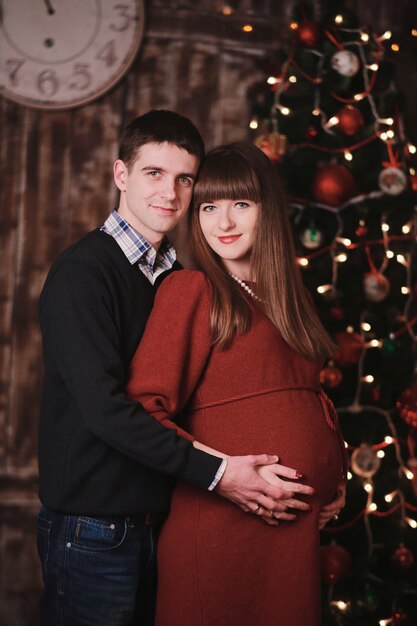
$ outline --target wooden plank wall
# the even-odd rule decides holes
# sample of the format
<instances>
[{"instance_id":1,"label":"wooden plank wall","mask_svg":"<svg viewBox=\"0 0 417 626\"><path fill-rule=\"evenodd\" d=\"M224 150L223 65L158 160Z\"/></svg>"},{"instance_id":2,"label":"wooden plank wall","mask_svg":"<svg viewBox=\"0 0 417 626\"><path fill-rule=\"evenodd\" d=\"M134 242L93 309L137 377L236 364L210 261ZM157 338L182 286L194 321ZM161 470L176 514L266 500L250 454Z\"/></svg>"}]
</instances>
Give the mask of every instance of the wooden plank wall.
<instances>
[{"instance_id":1,"label":"wooden plank wall","mask_svg":"<svg viewBox=\"0 0 417 626\"><path fill-rule=\"evenodd\" d=\"M0 98L0 494L0 623L4 626L36 626L40 584L35 542L35 521L37 509L37 424L41 376L40 343L36 312L38 296L48 268L58 253L89 230L101 224L117 200L111 174L121 128L134 117L152 108L170 108L189 116L201 130L208 147L222 142L249 138L248 123L251 101L248 94L253 86L266 76L258 62L283 45L294 0L236 0L227 3L235 8L232 16L224 17L219 10L226 3L219 0L184 1L148 0L145 40L136 62L126 78L109 94L88 106L68 112L43 112L30 109ZM381 32L388 27L398 33L417 23L413 0L368 0L357 7L364 20ZM416 108L417 90L410 94L409 80L416 54L410 43L403 52L400 73L409 103L409 123ZM188 259L184 234L180 232L175 236L184 260ZM255 26L251 34L242 33L241 27L247 21ZM315 5L320 13L321 2L316 0Z\"/></svg>"}]
</instances>

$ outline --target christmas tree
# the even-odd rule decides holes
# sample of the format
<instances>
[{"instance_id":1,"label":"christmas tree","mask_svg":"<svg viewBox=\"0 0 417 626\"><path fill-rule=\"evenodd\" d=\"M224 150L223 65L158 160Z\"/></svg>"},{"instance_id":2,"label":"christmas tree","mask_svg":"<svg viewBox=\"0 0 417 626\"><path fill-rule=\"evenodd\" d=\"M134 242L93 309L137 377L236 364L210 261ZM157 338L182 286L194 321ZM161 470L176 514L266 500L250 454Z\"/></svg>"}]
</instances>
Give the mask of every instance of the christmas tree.
<instances>
[{"instance_id":1,"label":"christmas tree","mask_svg":"<svg viewBox=\"0 0 417 626\"><path fill-rule=\"evenodd\" d=\"M417 389L415 340L417 328L416 190L415 147L407 141L402 117L403 103L395 83L396 46L389 32L375 34L370 27L361 24L356 13L340 4L318 23L307 4L298 6L288 30L288 48L270 62L268 81L254 98L251 123L256 144L279 166L286 185L298 259L305 285L310 290L322 320L339 348L321 371L322 384L336 405L351 461L346 505L339 520L322 532L323 625L417 625Z\"/></svg>"}]
</instances>

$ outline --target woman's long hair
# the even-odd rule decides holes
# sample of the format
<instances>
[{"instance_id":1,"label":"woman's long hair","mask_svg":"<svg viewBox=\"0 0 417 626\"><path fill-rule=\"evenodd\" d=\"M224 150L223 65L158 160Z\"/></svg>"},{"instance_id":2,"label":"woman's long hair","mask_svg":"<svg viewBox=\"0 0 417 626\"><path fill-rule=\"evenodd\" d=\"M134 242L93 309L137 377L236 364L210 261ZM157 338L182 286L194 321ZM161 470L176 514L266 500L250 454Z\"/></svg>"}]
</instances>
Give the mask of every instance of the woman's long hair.
<instances>
[{"instance_id":1,"label":"woman's long hair","mask_svg":"<svg viewBox=\"0 0 417 626\"><path fill-rule=\"evenodd\" d=\"M335 346L321 324L308 293L302 283L299 269L296 262L296 254L282 186L274 166L261 150L249 143L236 142L210 150L203 162L194 190L193 206L190 213L192 250L198 267L207 275L212 287L211 323L214 343L221 348L228 347L235 335L249 330L251 320L250 311L242 290L228 274L221 259L209 246L202 232L199 219L199 208L202 202L213 202L220 199L249 200L259 203L259 214L254 246L251 255L252 280L256 280L256 292L262 302L260 306L276 327L284 339L293 349L312 360L328 356L335 350Z\"/></svg>"}]
</instances>

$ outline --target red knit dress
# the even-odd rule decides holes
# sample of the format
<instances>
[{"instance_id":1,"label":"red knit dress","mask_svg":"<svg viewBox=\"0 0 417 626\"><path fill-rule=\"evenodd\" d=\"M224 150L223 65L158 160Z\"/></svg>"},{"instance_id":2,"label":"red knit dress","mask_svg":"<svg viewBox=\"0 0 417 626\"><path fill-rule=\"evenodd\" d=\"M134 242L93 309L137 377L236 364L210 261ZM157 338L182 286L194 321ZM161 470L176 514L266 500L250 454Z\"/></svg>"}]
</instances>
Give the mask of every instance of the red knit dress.
<instances>
[{"instance_id":1,"label":"red knit dress","mask_svg":"<svg viewBox=\"0 0 417 626\"><path fill-rule=\"evenodd\" d=\"M304 481L316 489L315 496L305 498L312 506L312 512L297 512L298 520L273 527L212 492L205 492L188 484L179 483L174 490L170 515L162 530L158 548L159 575L156 626L320 626L320 581L318 517L321 506L331 501L342 478L342 452L339 438L330 419L329 403L319 386L320 364L307 360L288 346L273 325L248 296L253 318L251 330L236 338L228 350L220 350L210 344L210 290L203 273L184 270L170 275L158 290L154 307L143 339L133 361L128 392L157 418L173 428L172 418L199 441L231 455L269 453L278 455L281 463L302 472Z\"/></svg>"}]
</instances>

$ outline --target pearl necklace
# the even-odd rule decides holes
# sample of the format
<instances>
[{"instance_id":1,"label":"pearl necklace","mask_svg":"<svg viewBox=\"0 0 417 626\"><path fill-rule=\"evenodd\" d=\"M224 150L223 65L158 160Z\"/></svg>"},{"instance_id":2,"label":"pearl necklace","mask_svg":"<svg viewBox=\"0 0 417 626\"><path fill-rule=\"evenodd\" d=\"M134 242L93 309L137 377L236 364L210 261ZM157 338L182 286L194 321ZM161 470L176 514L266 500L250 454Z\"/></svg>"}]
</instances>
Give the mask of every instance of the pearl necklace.
<instances>
[{"instance_id":1,"label":"pearl necklace","mask_svg":"<svg viewBox=\"0 0 417 626\"><path fill-rule=\"evenodd\" d=\"M251 297L260 302L263 302L246 283L241 279L235 275L229 272L229 275L247 292Z\"/></svg>"}]
</instances>

